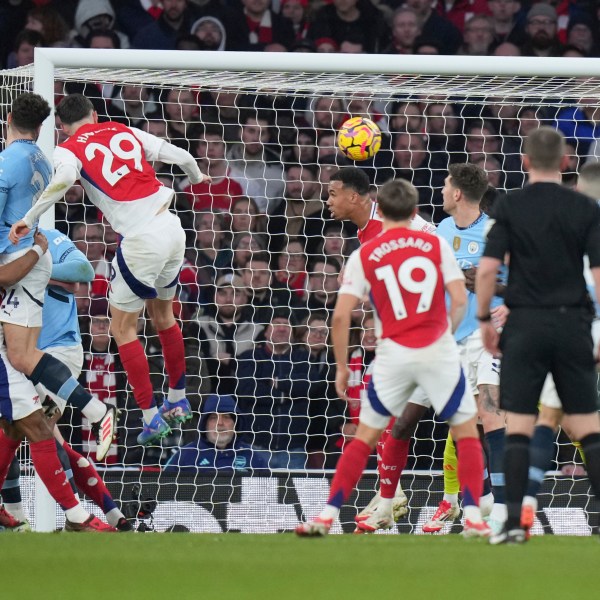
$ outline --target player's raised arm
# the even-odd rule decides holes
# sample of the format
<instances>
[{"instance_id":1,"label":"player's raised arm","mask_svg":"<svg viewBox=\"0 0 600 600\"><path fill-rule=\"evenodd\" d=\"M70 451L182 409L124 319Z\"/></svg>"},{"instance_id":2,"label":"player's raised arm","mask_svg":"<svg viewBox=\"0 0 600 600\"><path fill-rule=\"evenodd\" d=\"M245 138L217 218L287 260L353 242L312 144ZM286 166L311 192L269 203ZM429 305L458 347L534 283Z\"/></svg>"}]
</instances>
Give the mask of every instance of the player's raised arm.
<instances>
[{"instance_id":1,"label":"player's raised arm","mask_svg":"<svg viewBox=\"0 0 600 600\"><path fill-rule=\"evenodd\" d=\"M20 238L26 235L30 231L34 224L47 209L63 198L66 192L75 182L79 176L75 158L70 152L57 148L54 155L55 172L50 182L43 192L38 200L26 214L22 219L13 224L9 233L9 238L12 243L16 244Z\"/></svg>"},{"instance_id":2,"label":"player's raised arm","mask_svg":"<svg viewBox=\"0 0 600 600\"><path fill-rule=\"evenodd\" d=\"M210 182L211 178L201 172L194 157L188 152L158 137L137 128L131 128L136 137L141 141L147 160L150 162L158 161L169 164L177 164L185 173L192 184L204 182Z\"/></svg>"}]
</instances>

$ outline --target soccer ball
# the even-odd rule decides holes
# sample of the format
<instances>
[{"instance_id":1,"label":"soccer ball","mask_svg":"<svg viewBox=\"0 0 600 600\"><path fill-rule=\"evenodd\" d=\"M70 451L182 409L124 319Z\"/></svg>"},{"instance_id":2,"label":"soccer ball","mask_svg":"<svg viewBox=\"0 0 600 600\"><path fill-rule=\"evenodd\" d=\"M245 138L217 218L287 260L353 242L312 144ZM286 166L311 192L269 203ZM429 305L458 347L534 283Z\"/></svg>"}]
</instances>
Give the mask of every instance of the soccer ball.
<instances>
[{"instance_id":1,"label":"soccer ball","mask_svg":"<svg viewBox=\"0 0 600 600\"><path fill-rule=\"evenodd\" d=\"M338 131L337 140L338 147L345 156L356 161L362 161L371 158L379 151L381 144L381 132L379 128L372 120L362 117L352 117L344 122Z\"/></svg>"}]
</instances>

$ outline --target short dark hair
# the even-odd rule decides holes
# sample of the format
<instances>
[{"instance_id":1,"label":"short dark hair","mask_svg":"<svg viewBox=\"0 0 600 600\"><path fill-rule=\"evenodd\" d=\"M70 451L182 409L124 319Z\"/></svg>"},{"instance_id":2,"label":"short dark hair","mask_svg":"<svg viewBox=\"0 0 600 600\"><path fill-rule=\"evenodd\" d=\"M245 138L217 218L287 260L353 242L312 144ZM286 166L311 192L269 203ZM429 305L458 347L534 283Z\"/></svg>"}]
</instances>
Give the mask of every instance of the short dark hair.
<instances>
[{"instance_id":1,"label":"short dark hair","mask_svg":"<svg viewBox=\"0 0 600 600\"><path fill-rule=\"evenodd\" d=\"M360 195L364 195L368 194L370 186L369 178L362 169L355 167L345 167L340 169L330 177L330 181L340 181L344 187L350 188Z\"/></svg>"},{"instance_id":2,"label":"short dark hair","mask_svg":"<svg viewBox=\"0 0 600 600\"><path fill-rule=\"evenodd\" d=\"M87 35L84 40L84 44L86 48L90 48L92 40L97 37L103 37L111 39L114 49L121 49L121 41L118 35L114 30L108 29L92 29Z\"/></svg>"},{"instance_id":3,"label":"short dark hair","mask_svg":"<svg viewBox=\"0 0 600 600\"><path fill-rule=\"evenodd\" d=\"M15 128L23 132L35 132L50 114L51 110L49 104L43 97L35 93L27 92L18 96L12 103L11 112L12 122Z\"/></svg>"},{"instance_id":4,"label":"short dark hair","mask_svg":"<svg viewBox=\"0 0 600 600\"><path fill-rule=\"evenodd\" d=\"M29 45L34 47L43 46L45 42L43 35L39 32L27 29L24 29L16 36L14 44L14 52L18 51L22 44L26 43Z\"/></svg>"},{"instance_id":5,"label":"short dark hair","mask_svg":"<svg viewBox=\"0 0 600 600\"><path fill-rule=\"evenodd\" d=\"M468 200L479 203L488 188L488 181L486 173L482 168L472 163L455 163L449 165L448 170L451 180L452 186L460 190L466 198Z\"/></svg>"},{"instance_id":6,"label":"short dark hair","mask_svg":"<svg viewBox=\"0 0 600 600\"><path fill-rule=\"evenodd\" d=\"M401 179L397 179L385 183L379 191L377 198L378 205L383 216L393 221L400 221L408 219L412 216L418 202L418 191L412 184L405 180Z\"/></svg>"},{"instance_id":7,"label":"short dark hair","mask_svg":"<svg viewBox=\"0 0 600 600\"><path fill-rule=\"evenodd\" d=\"M565 152L565 139L562 133L551 127L547 126L541 126L530 133L525 140L524 145L524 153L528 158L532 168L543 170L558 170Z\"/></svg>"},{"instance_id":8,"label":"short dark hair","mask_svg":"<svg viewBox=\"0 0 600 600\"><path fill-rule=\"evenodd\" d=\"M257 252L253 252L250 257L248 261L248 264L253 261L266 262L268 265L270 262L270 254L266 251L259 251Z\"/></svg>"},{"instance_id":9,"label":"short dark hair","mask_svg":"<svg viewBox=\"0 0 600 600\"><path fill-rule=\"evenodd\" d=\"M56 112L62 123L69 125L79 121L91 114L94 110L94 106L90 100L82 94L70 94L63 98L57 107Z\"/></svg>"}]
</instances>

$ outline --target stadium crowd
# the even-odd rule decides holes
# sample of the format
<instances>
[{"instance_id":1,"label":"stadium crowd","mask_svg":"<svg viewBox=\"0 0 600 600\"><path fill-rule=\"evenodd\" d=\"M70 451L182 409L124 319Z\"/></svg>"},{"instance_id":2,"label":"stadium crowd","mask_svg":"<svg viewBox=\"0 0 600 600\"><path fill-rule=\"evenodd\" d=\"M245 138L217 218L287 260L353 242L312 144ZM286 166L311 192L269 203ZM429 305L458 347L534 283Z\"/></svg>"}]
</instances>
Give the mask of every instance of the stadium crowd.
<instances>
[{"instance_id":1,"label":"stadium crowd","mask_svg":"<svg viewBox=\"0 0 600 600\"><path fill-rule=\"evenodd\" d=\"M360 96L257 95L215 90L174 89L70 82L57 86L56 102L68 93L81 92L92 100L100 118L143 129L191 152L212 183L191 184L176 166L153 164L163 184L177 191L175 207L187 233L187 249L176 307L186 343L187 394L197 418L172 434L161 447L141 448L132 436L139 428L140 411L127 393L122 367L107 331L110 264L117 247L117 235L76 184L56 208L56 224L88 258L96 273L92 283L80 285L77 300L86 353L85 386L102 400L123 409L117 453L108 454L107 464L175 465L173 450L198 441L203 401L212 396L211 405L233 405L230 415L244 415L244 429L236 422L238 436L270 457L270 467L333 467L357 423L356 406L338 400L333 386L334 367L329 345L330 321L344 261L357 246L355 225L341 221L326 205L331 174L351 163L336 150L335 132L350 114L371 117L385 134L381 152L362 165L369 176L373 199L380 184L395 178L407 179L418 188L420 215L436 224L443 218L441 190L451 162L471 162L483 167L493 188L520 188L526 180L521 161L522 143L528 132L542 124L552 124L567 136L572 159L563 181L573 182L580 163L600 157L597 107L589 102L536 100L518 106L500 99L485 104L436 98L400 97L386 102ZM335 0L326 3L303 0L162 0L26 0L0 6L0 63L9 69L31 63L35 46L185 50L549 56L598 56L599 9L588 1L520 2L513 0L456 0L450 3L427 0ZM368 302L355 312L351 360L356 376L349 396L359 400L364 371L373 357L372 316ZM445 427L430 420L420 423L409 468L440 466ZM158 337L146 319L139 319L156 392L164 388L164 361ZM75 411L63 420L65 437L91 454L89 428ZM214 395L229 398L219 404Z\"/></svg>"}]
</instances>

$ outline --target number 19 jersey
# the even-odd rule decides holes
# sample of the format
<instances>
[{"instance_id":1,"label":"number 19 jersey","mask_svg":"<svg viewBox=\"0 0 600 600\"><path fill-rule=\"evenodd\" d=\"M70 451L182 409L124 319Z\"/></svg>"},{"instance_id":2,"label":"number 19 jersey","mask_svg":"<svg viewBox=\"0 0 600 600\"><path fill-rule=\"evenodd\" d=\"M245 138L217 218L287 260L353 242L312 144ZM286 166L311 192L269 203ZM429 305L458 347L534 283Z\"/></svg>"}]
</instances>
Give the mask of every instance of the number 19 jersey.
<instances>
[{"instance_id":1,"label":"number 19 jersey","mask_svg":"<svg viewBox=\"0 0 600 600\"><path fill-rule=\"evenodd\" d=\"M143 231L143 227L151 221L162 206L170 202L173 192L162 185L149 161L156 160L162 140L139 130L114 122L82 125L75 134L57 147L54 154L55 167L68 164L77 170L78 177L91 202L101 210L116 232L125 236Z\"/></svg>"},{"instance_id":2,"label":"number 19 jersey","mask_svg":"<svg viewBox=\"0 0 600 600\"><path fill-rule=\"evenodd\" d=\"M351 294L361 299L368 293L376 315L376 331L378 339L389 338L406 347L421 348L430 345L442 336L448 328L448 319L445 300L445 283L465 279L447 241L427 233L403 228L392 228L367 242L353 253L348 260L339 294Z\"/></svg>"}]
</instances>

